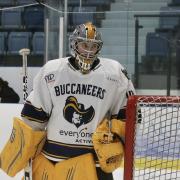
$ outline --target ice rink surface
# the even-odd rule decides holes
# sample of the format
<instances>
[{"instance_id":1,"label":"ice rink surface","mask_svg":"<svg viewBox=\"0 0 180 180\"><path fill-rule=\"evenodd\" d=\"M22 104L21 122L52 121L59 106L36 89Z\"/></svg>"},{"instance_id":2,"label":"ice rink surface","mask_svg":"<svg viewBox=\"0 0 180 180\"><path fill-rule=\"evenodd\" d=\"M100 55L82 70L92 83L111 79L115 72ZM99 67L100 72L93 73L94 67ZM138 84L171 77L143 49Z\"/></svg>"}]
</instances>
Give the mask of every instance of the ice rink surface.
<instances>
[{"instance_id":1,"label":"ice rink surface","mask_svg":"<svg viewBox=\"0 0 180 180\"><path fill-rule=\"evenodd\" d=\"M20 113L23 105L21 104L0 104L0 151L1 151L4 145L8 139L11 133L12 124L13 120L12 122L14 116L19 117L20 117ZM0 171L0 180L21 180L23 176L23 172L18 173L15 177L12 178L8 176L1 170ZM114 179L115 180L122 180L123 178L123 170L122 168L117 170L113 173Z\"/></svg>"}]
</instances>

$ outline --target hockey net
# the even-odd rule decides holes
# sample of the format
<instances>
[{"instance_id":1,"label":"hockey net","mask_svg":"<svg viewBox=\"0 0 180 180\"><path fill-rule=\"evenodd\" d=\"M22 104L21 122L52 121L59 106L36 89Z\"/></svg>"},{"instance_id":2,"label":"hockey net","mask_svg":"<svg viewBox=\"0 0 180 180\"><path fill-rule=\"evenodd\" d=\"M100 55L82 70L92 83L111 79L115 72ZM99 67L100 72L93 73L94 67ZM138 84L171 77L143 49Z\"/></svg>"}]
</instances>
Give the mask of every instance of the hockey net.
<instances>
[{"instance_id":1,"label":"hockey net","mask_svg":"<svg viewBox=\"0 0 180 180\"><path fill-rule=\"evenodd\" d=\"M129 98L126 112L127 116L126 128L125 149L124 179L125 180L176 180L180 179L180 97L176 96L169 97L161 96L133 96Z\"/></svg>"}]
</instances>

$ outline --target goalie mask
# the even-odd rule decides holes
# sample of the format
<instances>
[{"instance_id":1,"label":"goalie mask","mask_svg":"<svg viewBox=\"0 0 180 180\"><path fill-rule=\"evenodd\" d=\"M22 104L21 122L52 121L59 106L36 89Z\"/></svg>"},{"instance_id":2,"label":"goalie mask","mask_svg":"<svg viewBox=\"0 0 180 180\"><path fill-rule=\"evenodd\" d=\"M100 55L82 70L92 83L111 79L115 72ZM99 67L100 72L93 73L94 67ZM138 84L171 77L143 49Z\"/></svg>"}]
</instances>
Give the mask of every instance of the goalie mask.
<instances>
[{"instance_id":1,"label":"goalie mask","mask_svg":"<svg viewBox=\"0 0 180 180\"><path fill-rule=\"evenodd\" d=\"M103 42L102 42L101 38L101 34L97 31L96 27L90 22L87 23L83 24L82 24L76 27L76 28L70 37L70 43L72 51L72 55L74 55L76 59L78 67L79 67L81 72L84 74L86 74L90 72L93 63L97 58L97 56L102 47Z\"/></svg>"}]
</instances>

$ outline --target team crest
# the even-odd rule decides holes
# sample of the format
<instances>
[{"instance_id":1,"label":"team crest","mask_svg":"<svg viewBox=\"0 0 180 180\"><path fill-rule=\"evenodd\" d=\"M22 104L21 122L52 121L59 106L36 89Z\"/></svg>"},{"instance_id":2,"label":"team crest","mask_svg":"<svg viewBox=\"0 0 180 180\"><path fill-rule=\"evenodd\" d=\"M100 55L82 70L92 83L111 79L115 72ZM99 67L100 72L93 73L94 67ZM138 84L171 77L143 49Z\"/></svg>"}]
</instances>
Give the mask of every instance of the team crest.
<instances>
[{"instance_id":1,"label":"team crest","mask_svg":"<svg viewBox=\"0 0 180 180\"><path fill-rule=\"evenodd\" d=\"M91 105L89 108L85 109L84 105L80 103L78 103L77 99L73 96L69 96L66 100L65 107L63 109L63 115L65 119L69 122L73 124L78 128L82 125L85 124L89 123L94 118L95 112L94 108Z\"/></svg>"}]
</instances>

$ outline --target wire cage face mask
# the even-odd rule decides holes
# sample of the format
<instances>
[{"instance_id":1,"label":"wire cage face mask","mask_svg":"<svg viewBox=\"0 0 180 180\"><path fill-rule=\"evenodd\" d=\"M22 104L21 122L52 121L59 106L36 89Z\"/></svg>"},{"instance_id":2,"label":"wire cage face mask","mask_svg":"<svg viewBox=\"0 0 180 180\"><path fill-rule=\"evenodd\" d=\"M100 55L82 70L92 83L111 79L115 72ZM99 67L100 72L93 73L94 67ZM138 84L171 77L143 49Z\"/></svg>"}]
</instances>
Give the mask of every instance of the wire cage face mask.
<instances>
[{"instance_id":1,"label":"wire cage face mask","mask_svg":"<svg viewBox=\"0 0 180 180\"><path fill-rule=\"evenodd\" d=\"M77 27L74 31L72 35L70 37L70 43L72 51L72 53L76 58L77 63L82 73L85 74L89 72L95 59L96 59L98 54L102 47L103 42L102 42L101 38L101 34L97 31L95 26L91 23L85 23L87 24L82 24L78 26Z\"/></svg>"}]
</instances>

